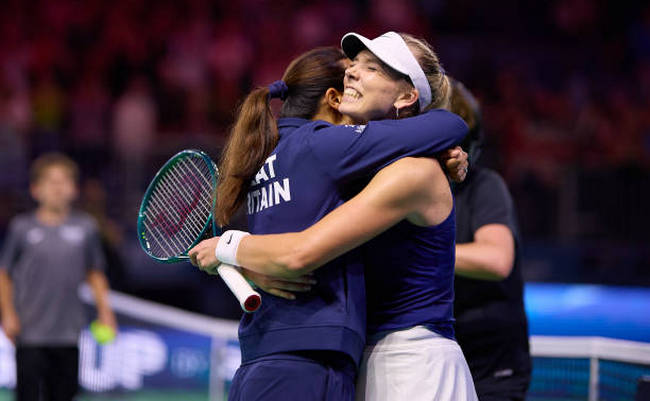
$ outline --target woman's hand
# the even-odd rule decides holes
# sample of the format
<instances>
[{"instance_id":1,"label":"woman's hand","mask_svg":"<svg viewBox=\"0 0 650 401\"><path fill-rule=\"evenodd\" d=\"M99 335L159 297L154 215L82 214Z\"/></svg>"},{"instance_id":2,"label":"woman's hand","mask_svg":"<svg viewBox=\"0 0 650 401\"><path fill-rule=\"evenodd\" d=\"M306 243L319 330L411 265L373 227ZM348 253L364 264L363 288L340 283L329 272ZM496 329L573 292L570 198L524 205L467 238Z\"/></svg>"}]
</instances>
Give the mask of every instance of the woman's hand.
<instances>
[{"instance_id":1,"label":"woman's hand","mask_svg":"<svg viewBox=\"0 0 650 401\"><path fill-rule=\"evenodd\" d=\"M257 287L270 294L293 301L297 297L291 292L306 292L311 290L312 286L317 283L312 274L310 274L291 279L279 278L269 276L258 273L242 268L241 272L244 277L254 283Z\"/></svg>"},{"instance_id":2,"label":"woman's hand","mask_svg":"<svg viewBox=\"0 0 650 401\"><path fill-rule=\"evenodd\" d=\"M290 300L294 300L297 297L291 292L306 292L311 290L311 286L317 283L312 274L302 276L295 278L278 278L258 273L242 268L241 272L244 277L255 284L259 288L270 294ZM218 275L217 269L220 263L215 256L215 250L220 237L214 237L202 241L188 252L189 257L192 264L208 274L214 275Z\"/></svg>"},{"instance_id":3,"label":"woman's hand","mask_svg":"<svg viewBox=\"0 0 650 401\"><path fill-rule=\"evenodd\" d=\"M216 247L220 237L217 236L204 240L191 249L188 253L191 263L196 266L201 270L209 274L216 274L216 269L220 263L215 254Z\"/></svg>"},{"instance_id":4,"label":"woman's hand","mask_svg":"<svg viewBox=\"0 0 650 401\"><path fill-rule=\"evenodd\" d=\"M469 166L468 155L460 146L456 146L456 147L448 149L440 154L438 158L440 162L445 168L451 180L458 183L463 182L467 174Z\"/></svg>"}]
</instances>

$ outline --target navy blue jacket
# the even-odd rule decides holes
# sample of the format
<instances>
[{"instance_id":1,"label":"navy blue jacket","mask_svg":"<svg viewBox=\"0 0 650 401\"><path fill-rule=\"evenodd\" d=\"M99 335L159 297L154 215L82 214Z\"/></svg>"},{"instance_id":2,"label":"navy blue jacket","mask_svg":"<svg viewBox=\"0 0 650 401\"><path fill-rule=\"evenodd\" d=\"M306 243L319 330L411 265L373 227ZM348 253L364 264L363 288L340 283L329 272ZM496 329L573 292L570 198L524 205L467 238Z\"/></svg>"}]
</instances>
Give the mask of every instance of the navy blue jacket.
<instances>
[{"instance_id":1,"label":"navy blue jacket","mask_svg":"<svg viewBox=\"0 0 650 401\"><path fill-rule=\"evenodd\" d=\"M443 110L434 110L415 117L399 120L374 121L361 126L337 126L321 121L312 121L295 118L283 118L278 121L280 137L278 144L251 183L246 206L250 231L255 234L264 234L300 231L314 224L328 213L344 202L345 186L358 179L371 176L383 167L405 156L432 155L459 143L467 132L466 124L456 115ZM256 313L244 315L241 321L239 332L243 363L262 356L285 352L311 350L339 351L348 355L358 364L364 347L366 322L364 268L359 251L352 251L330 262L316 271L317 284L309 293L297 294L297 300L291 301L263 293L262 307Z\"/></svg>"}]
</instances>

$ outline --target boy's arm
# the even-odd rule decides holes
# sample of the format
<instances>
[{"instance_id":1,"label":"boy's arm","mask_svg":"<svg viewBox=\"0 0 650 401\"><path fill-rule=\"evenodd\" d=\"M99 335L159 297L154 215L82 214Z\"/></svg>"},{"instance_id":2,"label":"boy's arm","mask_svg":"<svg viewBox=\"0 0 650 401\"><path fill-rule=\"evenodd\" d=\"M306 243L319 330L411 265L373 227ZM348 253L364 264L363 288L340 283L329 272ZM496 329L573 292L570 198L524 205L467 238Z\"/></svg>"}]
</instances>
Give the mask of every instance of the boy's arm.
<instances>
[{"instance_id":1,"label":"boy's arm","mask_svg":"<svg viewBox=\"0 0 650 401\"><path fill-rule=\"evenodd\" d=\"M93 293L95 299L98 316L98 320L103 324L108 325L116 331L117 329L117 323L113 312L110 306L108 297L109 289L108 281L102 271L93 269L88 271L86 279Z\"/></svg>"},{"instance_id":2,"label":"boy's arm","mask_svg":"<svg viewBox=\"0 0 650 401\"><path fill-rule=\"evenodd\" d=\"M0 313L2 317L2 327L7 337L13 342L20 331L20 322L13 303L13 284L11 279L9 276L7 269L0 267Z\"/></svg>"}]
</instances>

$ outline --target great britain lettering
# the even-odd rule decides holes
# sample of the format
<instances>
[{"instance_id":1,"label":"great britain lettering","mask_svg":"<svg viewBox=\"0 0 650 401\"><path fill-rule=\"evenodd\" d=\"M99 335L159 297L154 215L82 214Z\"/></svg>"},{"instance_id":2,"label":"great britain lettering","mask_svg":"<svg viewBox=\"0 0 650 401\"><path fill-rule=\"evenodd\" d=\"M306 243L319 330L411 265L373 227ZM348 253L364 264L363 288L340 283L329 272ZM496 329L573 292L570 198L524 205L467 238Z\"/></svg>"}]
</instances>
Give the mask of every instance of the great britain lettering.
<instances>
[{"instance_id":1,"label":"great britain lettering","mask_svg":"<svg viewBox=\"0 0 650 401\"><path fill-rule=\"evenodd\" d=\"M257 188L250 191L247 196L247 214L253 214L282 203L291 201L290 181L289 178L276 178L274 162L275 162L278 154L273 154L267 158L264 164L255 176L250 185Z\"/></svg>"}]
</instances>

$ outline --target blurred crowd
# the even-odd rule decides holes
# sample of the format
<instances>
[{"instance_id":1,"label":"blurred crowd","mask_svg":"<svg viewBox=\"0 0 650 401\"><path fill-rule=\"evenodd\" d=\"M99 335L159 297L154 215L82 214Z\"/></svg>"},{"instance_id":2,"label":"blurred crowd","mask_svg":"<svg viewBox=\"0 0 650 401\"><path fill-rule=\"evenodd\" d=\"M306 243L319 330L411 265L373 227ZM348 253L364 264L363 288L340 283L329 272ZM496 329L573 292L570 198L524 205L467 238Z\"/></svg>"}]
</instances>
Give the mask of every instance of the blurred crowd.
<instances>
[{"instance_id":1,"label":"blurred crowd","mask_svg":"<svg viewBox=\"0 0 650 401\"><path fill-rule=\"evenodd\" d=\"M390 29L423 36L435 45L448 72L466 83L482 101L487 142L483 160L504 173L520 209L523 231L528 237L545 245L581 241L645 242L648 217L640 216L650 198L650 6L641 2L608 2L600 0L555 0L546 2L410 0L320 0L308 2L289 0L174 1L170 0L34 0L3 0L0 9L0 234L13 214L28 209L27 166L36 155L49 150L63 150L81 164L83 175L83 201L100 220L117 256L131 241L138 203L147 181L160 163L179 149L199 146L217 158L238 102L252 87L278 80L291 57L316 46L337 45L343 33L353 30L371 37ZM647 267L650 256L639 249L637 263Z\"/></svg>"}]
</instances>

